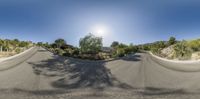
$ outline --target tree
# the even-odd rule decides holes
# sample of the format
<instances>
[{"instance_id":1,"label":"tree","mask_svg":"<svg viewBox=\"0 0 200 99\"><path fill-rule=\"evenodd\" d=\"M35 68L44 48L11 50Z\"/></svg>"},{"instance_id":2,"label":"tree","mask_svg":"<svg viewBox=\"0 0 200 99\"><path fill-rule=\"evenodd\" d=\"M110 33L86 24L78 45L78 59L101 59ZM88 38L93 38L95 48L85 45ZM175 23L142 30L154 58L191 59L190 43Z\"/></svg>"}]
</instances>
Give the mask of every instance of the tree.
<instances>
[{"instance_id":1,"label":"tree","mask_svg":"<svg viewBox=\"0 0 200 99\"><path fill-rule=\"evenodd\" d=\"M38 42L37 44L38 46L42 46L44 44L42 42Z\"/></svg>"},{"instance_id":2,"label":"tree","mask_svg":"<svg viewBox=\"0 0 200 99\"><path fill-rule=\"evenodd\" d=\"M51 47L55 49L56 47L57 49L57 45L54 43L50 44Z\"/></svg>"},{"instance_id":3,"label":"tree","mask_svg":"<svg viewBox=\"0 0 200 99\"><path fill-rule=\"evenodd\" d=\"M60 38L56 40L55 41L56 46L57 44L57 48L59 48L64 45L66 45L66 41L64 39Z\"/></svg>"},{"instance_id":4,"label":"tree","mask_svg":"<svg viewBox=\"0 0 200 99\"><path fill-rule=\"evenodd\" d=\"M50 48L50 46L48 42L47 42L43 44L44 47L49 48Z\"/></svg>"},{"instance_id":5,"label":"tree","mask_svg":"<svg viewBox=\"0 0 200 99\"><path fill-rule=\"evenodd\" d=\"M85 37L80 39L79 43L80 49L82 53L89 53L94 54L98 53L101 49L103 45L102 42L102 38L101 37L97 37L90 33L90 34L85 36Z\"/></svg>"},{"instance_id":6,"label":"tree","mask_svg":"<svg viewBox=\"0 0 200 99\"><path fill-rule=\"evenodd\" d=\"M29 43L24 41L22 41L21 43L20 41L19 47L28 47Z\"/></svg>"},{"instance_id":7,"label":"tree","mask_svg":"<svg viewBox=\"0 0 200 99\"><path fill-rule=\"evenodd\" d=\"M112 48L114 48L118 46L119 44L119 42L115 41L113 41L111 45Z\"/></svg>"},{"instance_id":8,"label":"tree","mask_svg":"<svg viewBox=\"0 0 200 99\"><path fill-rule=\"evenodd\" d=\"M19 46L20 41L17 39L15 39L11 42L12 44L15 48Z\"/></svg>"},{"instance_id":9,"label":"tree","mask_svg":"<svg viewBox=\"0 0 200 99\"><path fill-rule=\"evenodd\" d=\"M135 46L131 43L128 47L128 51L130 51L127 53L134 53L138 51L137 47Z\"/></svg>"},{"instance_id":10,"label":"tree","mask_svg":"<svg viewBox=\"0 0 200 99\"><path fill-rule=\"evenodd\" d=\"M176 38L174 37L170 37L168 43L170 45L172 45L176 43Z\"/></svg>"}]
</instances>

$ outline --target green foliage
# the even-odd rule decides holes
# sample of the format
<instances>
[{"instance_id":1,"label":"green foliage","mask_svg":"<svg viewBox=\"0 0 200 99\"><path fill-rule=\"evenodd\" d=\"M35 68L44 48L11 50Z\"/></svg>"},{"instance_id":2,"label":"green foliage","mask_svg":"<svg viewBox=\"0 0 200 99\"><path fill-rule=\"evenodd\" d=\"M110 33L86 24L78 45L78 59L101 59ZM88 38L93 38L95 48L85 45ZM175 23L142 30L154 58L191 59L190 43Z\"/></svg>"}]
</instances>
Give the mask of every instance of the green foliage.
<instances>
[{"instance_id":1,"label":"green foliage","mask_svg":"<svg viewBox=\"0 0 200 99\"><path fill-rule=\"evenodd\" d=\"M179 59L182 60L190 59L192 54L192 51L190 47L189 48L186 41L181 41L183 42L178 43L174 46L174 50L175 52L174 57Z\"/></svg>"},{"instance_id":2,"label":"green foliage","mask_svg":"<svg viewBox=\"0 0 200 99\"><path fill-rule=\"evenodd\" d=\"M94 54L100 52L103 45L102 42L102 38L101 37L97 37L91 34L90 34L88 35L87 35L83 38L80 39L79 44L81 53L89 53Z\"/></svg>"},{"instance_id":3,"label":"green foliage","mask_svg":"<svg viewBox=\"0 0 200 99\"><path fill-rule=\"evenodd\" d=\"M50 44L47 42L42 45L46 48L51 48Z\"/></svg>"},{"instance_id":4,"label":"green foliage","mask_svg":"<svg viewBox=\"0 0 200 99\"><path fill-rule=\"evenodd\" d=\"M71 56L71 53L68 51L64 51L66 52L62 53L63 56Z\"/></svg>"},{"instance_id":5,"label":"green foliage","mask_svg":"<svg viewBox=\"0 0 200 99\"><path fill-rule=\"evenodd\" d=\"M157 51L161 49L166 47L167 45L165 41L157 41L157 42L145 44L138 46L140 50L153 51L153 52L157 50Z\"/></svg>"},{"instance_id":6,"label":"green foliage","mask_svg":"<svg viewBox=\"0 0 200 99\"><path fill-rule=\"evenodd\" d=\"M60 38L56 40L54 41L56 42L54 42L57 47L58 48L62 47L61 46L66 44L66 41L64 39Z\"/></svg>"},{"instance_id":7,"label":"green foliage","mask_svg":"<svg viewBox=\"0 0 200 99\"><path fill-rule=\"evenodd\" d=\"M116 56L121 57L125 56L126 53L124 48L118 48L116 51Z\"/></svg>"},{"instance_id":8,"label":"green foliage","mask_svg":"<svg viewBox=\"0 0 200 99\"><path fill-rule=\"evenodd\" d=\"M146 44L145 45L141 45L140 48L142 50L144 50L149 51L151 48L151 46Z\"/></svg>"},{"instance_id":9,"label":"green foliage","mask_svg":"<svg viewBox=\"0 0 200 99\"><path fill-rule=\"evenodd\" d=\"M24 41L23 41L19 43L19 47L28 47L29 43Z\"/></svg>"},{"instance_id":10,"label":"green foliage","mask_svg":"<svg viewBox=\"0 0 200 99\"><path fill-rule=\"evenodd\" d=\"M16 48L15 51L16 53L20 53L21 51L21 49L20 48Z\"/></svg>"},{"instance_id":11,"label":"green foliage","mask_svg":"<svg viewBox=\"0 0 200 99\"><path fill-rule=\"evenodd\" d=\"M158 41L154 43L153 43L150 48L150 51L155 54L160 54L161 50L162 49L166 47L166 45L164 41Z\"/></svg>"},{"instance_id":12,"label":"green foliage","mask_svg":"<svg viewBox=\"0 0 200 99\"><path fill-rule=\"evenodd\" d=\"M16 49L20 47L20 48L24 47L22 48L28 48L30 46L31 42L24 41L20 41L17 39L12 40L6 39L2 40L4 39L0 39L0 47L2 47L2 51L18 51L14 49Z\"/></svg>"},{"instance_id":13,"label":"green foliage","mask_svg":"<svg viewBox=\"0 0 200 99\"><path fill-rule=\"evenodd\" d=\"M119 45L115 47L115 49L113 53L113 57L122 57L129 54L134 53L138 50L137 47L132 44L128 45L130 46L120 43Z\"/></svg>"},{"instance_id":14,"label":"green foliage","mask_svg":"<svg viewBox=\"0 0 200 99\"><path fill-rule=\"evenodd\" d=\"M63 50L66 52L62 55L67 56L77 57L75 56L79 55L79 50L76 48L67 48Z\"/></svg>"},{"instance_id":15,"label":"green foliage","mask_svg":"<svg viewBox=\"0 0 200 99\"><path fill-rule=\"evenodd\" d=\"M59 55L63 55L65 53L62 49L56 48L55 51L55 53Z\"/></svg>"},{"instance_id":16,"label":"green foliage","mask_svg":"<svg viewBox=\"0 0 200 99\"><path fill-rule=\"evenodd\" d=\"M115 41L113 43L112 41L111 47L114 48L118 46L119 44L119 42Z\"/></svg>"},{"instance_id":17,"label":"green foliage","mask_svg":"<svg viewBox=\"0 0 200 99\"><path fill-rule=\"evenodd\" d=\"M49 45L51 46L49 47L53 48L57 48L57 45L54 43Z\"/></svg>"},{"instance_id":18,"label":"green foliage","mask_svg":"<svg viewBox=\"0 0 200 99\"><path fill-rule=\"evenodd\" d=\"M38 42L37 45L38 46L43 46L43 43L42 42Z\"/></svg>"},{"instance_id":19,"label":"green foliage","mask_svg":"<svg viewBox=\"0 0 200 99\"><path fill-rule=\"evenodd\" d=\"M170 37L168 43L169 46L175 44L176 42L176 38L174 37Z\"/></svg>"},{"instance_id":20,"label":"green foliage","mask_svg":"<svg viewBox=\"0 0 200 99\"><path fill-rule=\"evenodd\" d=\"M198 40L187 41L189 42L187 43L190 48L194 51L200 51L200 39L196 39Z\"/></svg>"},{"instance_id":21,"label":"green foliage","mask_svg":"<svg viewBox=\"0 0 200 99\"><path fill-rule=\"evenodd\" d=\"M154 54L159 55L161 50L160 48L156 47L152 47L150 51Z\"/></svg>"},{"instance_id":22,"label":"green foliage","mask_svg":"<svg viewBox=\"0 0 200 99\"><path fill-rule=\"evenodd\" d=\"M74 56L80 55L78 54L80 53L78 48L77 48L73 49L73 50L71 54Z\"/></svg>"}]
</instances>

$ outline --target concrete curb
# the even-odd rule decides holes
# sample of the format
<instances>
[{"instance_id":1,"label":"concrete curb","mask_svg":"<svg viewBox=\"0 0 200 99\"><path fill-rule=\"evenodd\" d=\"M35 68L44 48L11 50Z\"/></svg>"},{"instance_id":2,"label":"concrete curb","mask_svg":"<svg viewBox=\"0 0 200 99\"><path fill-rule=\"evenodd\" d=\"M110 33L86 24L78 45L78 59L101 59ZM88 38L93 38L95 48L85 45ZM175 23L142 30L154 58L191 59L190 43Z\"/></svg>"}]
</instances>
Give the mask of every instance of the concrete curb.
<instances>
[{"instance_id":1,"label":"concrete curb","mask_svg":"<svg viewBox=\"0 0 200 99\"><path fill-rule=\"evenodd\" d=\"M152 59L152 60L156 62L162 66L164 66L166 68L178 71L189 72L195 72L200 71L200 63L199 59L198 61L178 61L170 60L163 58L159 57L155 55L150 52L148 52L150 55Z\"/></svg>"},{"instance_id":2,"label":"concrete curb","mask_svg":"<svg viewBox=\"0 0 200 99\"><path fill-rule=\"evenodd\" d=\"M2 71L10 69L17 66L25 61L31 57L37 52L37 48L35 47L33 47L19 54L15 55L14 56L2 59L0 63L0 71ZM17 62L16 60L17 58Z\"/></svg>"},{"instance_id":3,"label":"concrete curb","mask_svg":"<svg viewBox=\"0 0 200 99\"><path fill-rule=\"evenodd\" d=\"M1 62L12 59L24 54L25 53L33 49L35 47L32 47L20 53L9 57L1 58L0 57L0 62Z\"/></svg>"}]
</instances>

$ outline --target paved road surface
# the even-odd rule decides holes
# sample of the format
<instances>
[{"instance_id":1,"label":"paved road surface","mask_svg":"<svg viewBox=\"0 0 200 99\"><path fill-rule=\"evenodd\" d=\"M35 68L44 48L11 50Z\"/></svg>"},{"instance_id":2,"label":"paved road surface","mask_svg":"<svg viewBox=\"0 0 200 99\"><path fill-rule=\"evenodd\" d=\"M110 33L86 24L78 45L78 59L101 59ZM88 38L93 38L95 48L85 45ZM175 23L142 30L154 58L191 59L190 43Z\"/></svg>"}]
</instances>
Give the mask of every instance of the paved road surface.
<instances>
[{"instance_id":1,"label":"paved road surface","mask_svg":"<svg viewBox=\"0 0 200 99\"><path fill-rule=\"evenodd\" d=\"M143 53L139 53L109 62L99 61L92 61L82 60L70 58L66 58L54 55L46 50L39 48L34 48L38 51L35 52L31 51L23 56L28 58L19 57L15 59L9 60L0 64L0 66L11 65L15 63L14 67L4 71L0 71L0 99L196 99L200 98L200 72L184 72L173 70L168 69L151 60L151 57L147 54Z\"/></svg>"}]
</instances>

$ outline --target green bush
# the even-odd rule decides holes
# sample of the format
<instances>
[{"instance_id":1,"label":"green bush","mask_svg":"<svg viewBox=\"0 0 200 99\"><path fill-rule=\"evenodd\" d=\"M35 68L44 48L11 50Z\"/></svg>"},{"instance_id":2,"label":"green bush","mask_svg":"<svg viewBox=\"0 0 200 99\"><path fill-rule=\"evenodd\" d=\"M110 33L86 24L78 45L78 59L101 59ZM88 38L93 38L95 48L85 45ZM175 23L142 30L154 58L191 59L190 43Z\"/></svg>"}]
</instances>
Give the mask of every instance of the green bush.
<instances>
[{"instance_id":1,"label":"green bush","mask_svg":"<svg viewBox=\"0 0 200 99\"><path fill-rule=\"evenodd\" d=\"M170 37L168 42L168 46L175 44L177 42L175 37Z\"/></svg>"},{"instance_id":2,"label":"green bush","mask_svg":"<svg viewBox=\"0 0 200 99\"><path fill-rule=\"evenodd\" d=\"M200 51L200 39L196 40L188 41L188 43L187 43L190 48L194 51Z\"/></svg>"},{"instance_id":3,"label":"green bush","mask_svg":"<svg viewBox=\"0 0 200 99\"><path fill-rule=\"evenodd\" d=\"M161 49L156 47L152 47L150 51L154 54L159 55L161 51Z\"/></svg>"},{"instance_id":4,"label":"green bush","mask_svg":"<svg viewBox=\"0 0 200 99\"><path fill-rule=\"evenodd\" d=\"M123 48L118 48L116 51L116 55L117 57L121 57L125 56L126 52L125 54L125 49Z\"/></svg>"},{"instance_id":5,"label":"green bush","mask_svg":"<svg viewBox=\"0 0 200 99\"><path fill-rule=\"evenodd\" d=\"M16 48L15 51L16 53L20 53L21 51L21 49L20 48Z\"/></svg>"},{"instance_id":6,"label":"green bush","mask_svg":"<svg viewBox=\"0 0 200 99\"><path fill-rule=\"evenodd\" d=\"M61 55L66 56L71 56L71 54L67 51L66 51Z\"/></svg>"},{"instance_id":7,"label":"green bush","mask_svg":"<svg viewBox=\"0 0 200 99\"><path fill-rule=\"evenodd\" d=\"M79 55L79 53L80 53L78 48L76 48L72 51L72 55L75 56Z\"/></svg>"},{"instance_id":8,"label":"green bush","mask_svg":"<svg viewBox=\"0 0 200 99\"><path fill-rule=\"evenodd\" d=\"M134 53L138 51L138 48L132 44L128 45L127 45L120 43L119 45L115 46L114 50L112 54L112 57L122 57L126 55Z\"/></svg>"},{"instance_id":9,"label":"green bush","mask_svg":"<svg viewBox=\"0 0 200 99\"><path fill-rule=\"evenodd\" d=\"M65 52L61 49L57 48L56 50L55 48L55 53L59 55L63 55Z\"/></svg>"},{"instance_id":10,"label":"green bush","mask_svg":"<svg viewBox=\"0 0 200 99\"><path fill-rule=\"evenodd\" d=\"M132 44L130 44L130 45L124 48L125 52L125 54L129 54L134 53L138 51L137 47Z\"/></svg>"},{"instance_id":11,"label":"green bush","mask_svg":"<svg viewBox=\"0 0 200 99\"><path fill-rule=\"evenodd\" d=\"M96 54L101 51L102 46L103 46L102 42L102 38L100 37L96 37L96 36L92 34L88 34L90 35L86 35L83 39L82 37L79 42L80 50L82 53L91 54Z\"/></svg>"},{"instance_id":12,"label":"green bush","mask_svg":"<svg viewBox=\"0 0 200 99\"><path fill-rule=\"evenodd\" d=\"M174 47L174 52L175 50L174 57L175 58L179 58L177 59L183 60L190 59L192 54L192 51L190 47L189 48L186 41L181 41L183 42L177 43Z\"/></svg>"}]
</instances>

